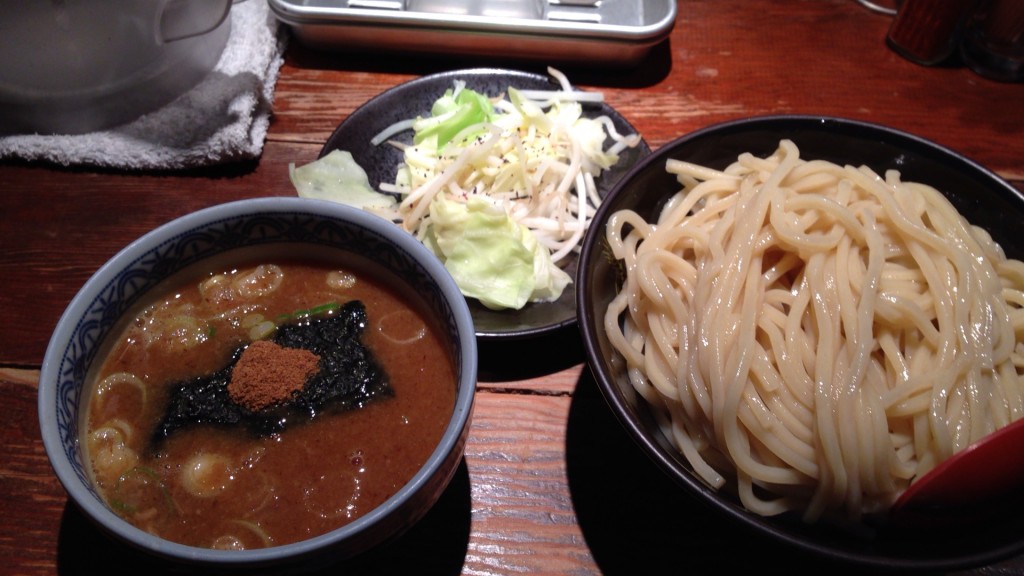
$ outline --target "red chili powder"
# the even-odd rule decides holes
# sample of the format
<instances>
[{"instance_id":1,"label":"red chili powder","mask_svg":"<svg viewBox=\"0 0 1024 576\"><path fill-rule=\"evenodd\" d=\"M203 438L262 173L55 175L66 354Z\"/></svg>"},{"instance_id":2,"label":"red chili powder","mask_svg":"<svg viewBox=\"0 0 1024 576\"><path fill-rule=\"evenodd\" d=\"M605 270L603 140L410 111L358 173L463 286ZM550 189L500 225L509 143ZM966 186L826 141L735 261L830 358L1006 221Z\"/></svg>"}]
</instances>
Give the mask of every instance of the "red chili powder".
<instances>
[{"instance_id":1,"label":"red chili powder","mask_svg":"<svg viewBox=\"0 0 1024 576\"><path fill-rule=\"evenodd\" d=\"M319 356L309 350L283 347L273 342L261 340L252 343L244 350L233 369L227 389L233 401L253 411L286 401L301 390L308 379L318 372Z\"/></svg>"}]
</instances>

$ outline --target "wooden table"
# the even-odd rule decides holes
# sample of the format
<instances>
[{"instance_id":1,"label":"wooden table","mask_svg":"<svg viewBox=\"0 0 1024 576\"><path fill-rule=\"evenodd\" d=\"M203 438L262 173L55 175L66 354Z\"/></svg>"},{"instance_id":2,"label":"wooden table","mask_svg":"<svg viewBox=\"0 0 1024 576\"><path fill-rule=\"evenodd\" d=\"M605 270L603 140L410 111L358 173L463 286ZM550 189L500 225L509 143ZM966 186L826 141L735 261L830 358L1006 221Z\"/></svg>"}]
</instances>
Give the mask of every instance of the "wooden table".
<instances>
[{"instance_id":1,"label":"wooden table","mask_svg":"<svg viewBox=\"0 0 1024 576\"><path fill-rule=\"evenodd\" d=\"M482 347L479 393L464 465L432 513L401 541L330 571L360 573L520 574L654 573L674 564L684 573L768 571L828 567L813 557L742 533L682 496L656 468L635 451L605 405L585 365L577 331L570 330L541 341ZM49 335L64 307L94 270L131 240L166 221L204 207L241 198L294 195L287 164L313 161L330 132L358 106L391 86L429 73L484 64L544 71L544 65L510 62L316 53L292 41L276 89L274 116L260 160L181 173L130 173L7 162L0 164L3 224L0 228L0 535L1 572L13 574L96 573L95 560L157 574L165 568L98 534L70 502L49 467L40 438L36 412L36 386ZM589 65L560 66L577 85L604 91L607 101L630 120L654 149L687 132L724 120L770 113L825 114L870 121L905 130L961 152L1024 189L1024 86L990 82L959 66L927 68L910 63L887 49L884 40L890 18L868 11L853 0L682 0L672 36L635 69L615 71ZM1024 556L977 572L1024 574Z\"/></svg>"}]
</instances>

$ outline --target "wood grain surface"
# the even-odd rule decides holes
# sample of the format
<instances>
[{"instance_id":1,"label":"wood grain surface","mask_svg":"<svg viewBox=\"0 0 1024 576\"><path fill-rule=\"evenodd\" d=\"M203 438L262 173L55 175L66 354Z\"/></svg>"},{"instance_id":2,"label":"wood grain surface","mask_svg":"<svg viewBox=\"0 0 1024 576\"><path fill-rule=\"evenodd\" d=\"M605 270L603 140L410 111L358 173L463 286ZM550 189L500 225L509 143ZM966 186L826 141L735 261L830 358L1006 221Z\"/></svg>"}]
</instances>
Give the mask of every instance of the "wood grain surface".
<instances>
[{"instance_id":1,"label":"wood grain surface","mask_svg":"<svg viewBox=\"0 0 1024 576\"><path fill-rule=\"evenodd\" d=\"M3 224L0 228L0 512L0 574L95 574L97 558L113 564L111 573L183 573L101 535L70 502L50 468L39 435L35 392L50 333L74 293L98 267L134 238L171 219L208 206L242 198L295 195L288 178L288 164L312 161L336 126L363 103L396 84L438 71L496 65L543 72L543 63L382 53L375 55L312 51L292 40L275 91L274 114L262 156L256 161L181 172L126 172L9 161L0 162ZM575 328L538 342L522 342L507 346L483 345L476 408L464 463L439 504L404 537L364 556L321 571L326 574L574 574L846 573L844 568L745 534L743 554L733 554L734 528L679 493L664 475L636 451L604 403L586 365ZM821 114L870 121L906 131L956 150L1024 189L1024 85L989 82L957 64L926 68L900 58L884 45L889 20L850 0L681 0L673 34L634 69L614 70L592 61L559 68L578 86L598 91L657 148L688 132L723 121L765 114ZM1024 559L1016 558L971 572L975 574L1024 574ZM684 515L694 521L668 530L652 529Z\"/></svg>"}]
</instances>

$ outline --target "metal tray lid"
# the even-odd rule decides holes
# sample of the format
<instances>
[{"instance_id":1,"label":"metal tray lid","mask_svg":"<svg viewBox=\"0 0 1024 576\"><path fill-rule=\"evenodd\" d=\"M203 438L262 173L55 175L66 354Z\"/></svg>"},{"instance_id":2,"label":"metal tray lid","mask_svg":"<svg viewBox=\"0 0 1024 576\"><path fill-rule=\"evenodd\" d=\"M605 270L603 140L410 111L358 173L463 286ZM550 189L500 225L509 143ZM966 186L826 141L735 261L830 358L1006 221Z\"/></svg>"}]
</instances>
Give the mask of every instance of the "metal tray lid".
<instances>
[{"instance_id":1,"label":"metal tray lid","mask_svg":"<svg viewBox=\"0 0 1024 576\"><path fill-rule=\"evenodd\" d=\"M624 42L650 44L666 37L674 26L677 10L676 0L267 0L277 18L301 32L305 27L325 25L396 28L442 30L453 32L482 32L494 35L508 34L520 37L544 37L581 38L606 41L613 44Z\"/></svg>"}]
</instances>

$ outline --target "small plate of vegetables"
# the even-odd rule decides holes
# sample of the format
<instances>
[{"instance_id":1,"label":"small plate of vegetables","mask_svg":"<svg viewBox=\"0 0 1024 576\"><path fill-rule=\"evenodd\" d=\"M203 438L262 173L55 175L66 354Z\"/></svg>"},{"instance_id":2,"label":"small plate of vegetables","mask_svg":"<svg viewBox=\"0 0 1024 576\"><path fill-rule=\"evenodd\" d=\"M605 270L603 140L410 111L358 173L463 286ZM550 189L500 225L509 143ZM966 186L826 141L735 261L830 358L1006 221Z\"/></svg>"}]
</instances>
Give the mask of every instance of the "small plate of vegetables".
<instances>
[{"instance_id":1,"label":"small plate of vegetables","mask_svg":"<svg viewBox=\"0 0 1024 576\"><path fill-rule=\"evenodd\" d=\"M365 103L341 123L327 141L317 161L291 169L291 177L300 196L330 199L354 205L388 218L418 237L443 261L469 301L478 339L513 339L537 336L576 324L575 293L571 286L576 270L578 251L596 208L615 183L651 149L634 128L596 92L574 89L560 72L551 68L548 76L519 71L482 68L452 71L425 76L394 87Z\"/></svg>"}]
</instances>

